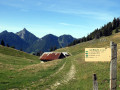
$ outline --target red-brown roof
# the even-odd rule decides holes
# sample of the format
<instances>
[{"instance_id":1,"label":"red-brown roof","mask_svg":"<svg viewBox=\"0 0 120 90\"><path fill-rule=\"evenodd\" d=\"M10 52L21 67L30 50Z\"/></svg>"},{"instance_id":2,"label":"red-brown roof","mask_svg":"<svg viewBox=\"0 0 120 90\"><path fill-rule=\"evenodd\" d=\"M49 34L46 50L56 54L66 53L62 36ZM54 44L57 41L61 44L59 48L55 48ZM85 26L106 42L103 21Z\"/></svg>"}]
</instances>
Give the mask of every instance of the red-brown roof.
<instances>
[{"instance_id":1,"label":"red-brown roof","mask_svg":"<svg viewBox=\"0 0 120 90\"><path fill-rule=\"evenodd\" d=\"M57 52L50 52L48 53L43 53L43 54L40 58L40 60L52 60L59 59L59 58L62 53L57 53L59 52L55 53Z\"/></svg>"}]
</instances>

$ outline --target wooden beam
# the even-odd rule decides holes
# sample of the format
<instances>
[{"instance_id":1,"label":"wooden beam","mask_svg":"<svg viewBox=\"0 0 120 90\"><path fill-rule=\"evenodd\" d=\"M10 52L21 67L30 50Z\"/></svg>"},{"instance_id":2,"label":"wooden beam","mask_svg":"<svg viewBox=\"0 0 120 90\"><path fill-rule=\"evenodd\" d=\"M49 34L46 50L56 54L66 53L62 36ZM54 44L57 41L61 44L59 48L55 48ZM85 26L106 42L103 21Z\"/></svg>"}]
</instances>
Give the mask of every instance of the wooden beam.
<instances>
[{"instance_id":1,"label":"wooden beam","mask_svg":"<svg viewBox=\"0 0 120 90\"><path fill-rule=\"evenodd\" d=\"M110 43L111 51L111 56L110 69L110 90L116 90L117 88L117 44L115 44L115 43L111 41Z\"/></svg>"},{"instance_id":2,"label":"wooden beam","mask_svg":"<svg viewBox=\"0 0 120 90\"><path fill-rule=\"evenodd\" d=\"M96 74L93 74L93 90L98 90L98 87L97 78Z\"/></svg>"}]
</instances>

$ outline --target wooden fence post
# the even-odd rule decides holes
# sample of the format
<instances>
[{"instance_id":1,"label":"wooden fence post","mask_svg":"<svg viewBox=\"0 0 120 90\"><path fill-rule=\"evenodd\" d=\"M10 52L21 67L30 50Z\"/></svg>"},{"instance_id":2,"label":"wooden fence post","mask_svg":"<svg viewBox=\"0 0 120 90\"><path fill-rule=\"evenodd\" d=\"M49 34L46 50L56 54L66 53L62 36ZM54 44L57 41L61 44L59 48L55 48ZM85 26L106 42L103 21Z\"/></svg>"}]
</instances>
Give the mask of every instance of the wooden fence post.
<instances>
[{"instance_id":1,"label":"wooden fence post","mask_svg":"<svg viewBox=\"0 0 120 90\"><path fill-rule=\"evenodd\" d=\"M115 43L111 41L110 43L111 51L111 56L110 69L110 90L116 90L117 88L117 44L115 44Z\"/></svg>"},{"instance_id":2,"label":"wooden fence post","mask_svg":"<svg viewBox=\"0 0 120 90\"><path fill-rule=\"evenodd\" d=\"M97 78L96 74L93 74L93 90L98 90L98 87Z\"/></svg>"}]
</instances>

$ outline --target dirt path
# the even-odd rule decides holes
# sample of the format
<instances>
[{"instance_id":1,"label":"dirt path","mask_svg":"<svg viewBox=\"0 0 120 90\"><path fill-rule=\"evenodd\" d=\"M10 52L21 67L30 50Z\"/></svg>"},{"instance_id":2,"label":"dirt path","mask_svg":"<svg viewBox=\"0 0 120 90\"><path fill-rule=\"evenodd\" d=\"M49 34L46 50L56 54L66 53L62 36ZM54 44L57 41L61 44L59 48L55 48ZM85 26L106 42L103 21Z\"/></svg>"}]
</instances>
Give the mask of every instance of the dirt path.
<instances>
[{"instance_id":1,"label":"dirt path","mask_svg":"<svg viewBox=\"0 0 120 90\"><path fill-rule=\"evenodd\" d=\"M52 85L51 84L51 89L54 90L59 86L59 85L68 83L68 82L74 78L76 71L74 64L72 64L70 68L70 71L64 76L65 77L61 79L63 80L57 81Z\"/></svg>"},{"instance_id":2,"label":"dirt path","mask_svg":"<svg viewBox=\"0 0 120 90\"><path fill-rule=\"evenodd\" d=\"M57 70L58 71L49 76L45 78L39 80L40 83L41 81L41 83L46 81L50 79L51 78L52 78L62 70L63 70L63 69L66 64L66 62ZM31 86L34 87L36 87L40 84L35 82L34 82L33 81ZM30 89L32 88L30 87L26 87Z\"/></svg>"},{"instance_id":3,"label":"dirt path","mask_svg":"<svg viewBox=\"0 0 120 90\"><path fill-rule=\"evenodd\" d=\"M70 67L70 69L67 73L66 71L66 74L62 76L64 77L60 79L62 80L57 81L59 80L55 81L55 83L53 84L48 86L50 87L45 89L46 90L56 90L59 85L66 84L71 80L74 79L75 74L76 72L75 65L72 63ZM58 74L65 68L66 62L57 70L58 71L48 77L44 78L45 79L41 79L38 81L42 83L50 79L51 78L53 78ZM35 87L39 86L39 83L32 82L34 83L30 86ZM28 87L26 88L30 89L32 88Z\"/></svg>"},{"instance_id":4,"label":"dirt path","mask_svg":"<svg viewBox=\"0 0 120 90\"><path fill-rule=\"evenodd\" d=\"M58 69L59 70L50 76L51 77L52 77L60 72L64 67L66 63L66 62Z\"/></svg>"}]
</instances>

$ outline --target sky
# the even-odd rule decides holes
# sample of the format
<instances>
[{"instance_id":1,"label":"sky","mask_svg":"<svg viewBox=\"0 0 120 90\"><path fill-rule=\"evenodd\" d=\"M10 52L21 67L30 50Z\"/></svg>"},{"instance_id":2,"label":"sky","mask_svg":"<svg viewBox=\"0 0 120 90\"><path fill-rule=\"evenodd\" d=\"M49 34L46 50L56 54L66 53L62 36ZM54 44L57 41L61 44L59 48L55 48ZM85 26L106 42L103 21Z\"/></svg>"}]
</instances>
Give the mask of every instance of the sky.
<instances>
[{"instance_id":1,"label":"sky","mask_svg":"<svg viewBox=\"0 0 120 90\"><path fill-rule=\"evenodd\" d=\"M0 0L0 32L6 30L10 32L14 32L14 33L18 32L24 28L25 28L29 31L35 35L40 38L47 34L53 34L57 36L59 36L65 34L69 34L76 38L80 38L84 36L86 36L97 28L99 28L105 24L106 24L109 22L111 22L116 16L116 18L120 16L120 4L119 6L120 1L118 0Z\"/></svg>"}]
</instances>

